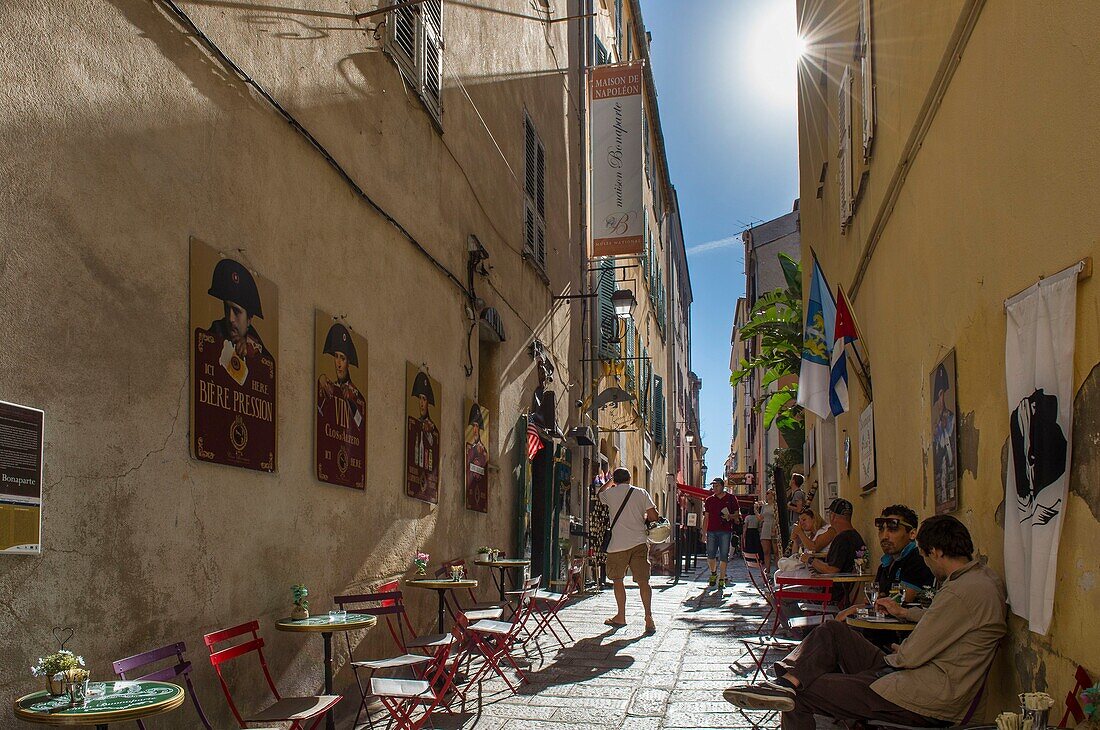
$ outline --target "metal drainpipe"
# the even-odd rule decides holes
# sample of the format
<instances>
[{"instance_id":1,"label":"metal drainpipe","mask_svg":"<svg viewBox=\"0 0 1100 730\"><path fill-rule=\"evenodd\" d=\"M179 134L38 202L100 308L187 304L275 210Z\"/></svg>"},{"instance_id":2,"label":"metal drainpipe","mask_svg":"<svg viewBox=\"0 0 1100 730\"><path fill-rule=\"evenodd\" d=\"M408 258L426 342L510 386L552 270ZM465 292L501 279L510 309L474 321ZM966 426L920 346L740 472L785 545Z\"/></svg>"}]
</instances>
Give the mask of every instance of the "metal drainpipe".
<instances>
[{"instance_id":1,"label":"metal drainpipe","mask_svg":"<svg viewBox=\"0 0 1100 730\"><path fill-rule=\"evenodd\" d=\"M588 226L589 208L587 196L588 155L587 132L588 103L586 81L586 70L594 56L594 40L593 0L578 0L586 17L578 25L578 32L581 36L578 47L583 50L579 72L579 87L580 111L578 121L580 146L579 165L580 198L583 210L581 221L582 238L581 279L592 290L593 273L589 272L590 264L588 253ZM594 404L596 393L595 378L600 364L595 361L593 344L596 331L595 320L598 310L592 299L584 299L584 306L589 309L581 327L587 331L587 337L582 337L584 345L584 356L588 361L590 372L582 392L582 402L586 389ZM589 509L590 497L587 471L581 477L581 506L584 535L582 539L582 553L587 556L588 531L590 520ZM595 445L590 448L593 457L589 461L589 469L599 464L599 434L598 411L593 405L593 428ZM579 424L583 426L583 418Z\"/></svg>"}]
</instances>

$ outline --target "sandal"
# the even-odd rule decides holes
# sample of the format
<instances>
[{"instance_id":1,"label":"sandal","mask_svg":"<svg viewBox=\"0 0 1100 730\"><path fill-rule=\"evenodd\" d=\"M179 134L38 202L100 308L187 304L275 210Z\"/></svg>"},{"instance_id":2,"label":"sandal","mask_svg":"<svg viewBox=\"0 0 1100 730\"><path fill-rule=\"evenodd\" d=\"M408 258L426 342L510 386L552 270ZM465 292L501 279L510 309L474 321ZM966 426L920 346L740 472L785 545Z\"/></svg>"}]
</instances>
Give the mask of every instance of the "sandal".
<instances>
[{"instance_id":1,"label":"sandal","mask_svg":"<svg viewBox=\"0 0 1100 730\"><path fill-rule=\"evenodd\" d=\"M612 627L619 628L624 627L628 624L625 622L616 622L611 619L604 620L605 625Z\"/></svg>"}]
</instances>

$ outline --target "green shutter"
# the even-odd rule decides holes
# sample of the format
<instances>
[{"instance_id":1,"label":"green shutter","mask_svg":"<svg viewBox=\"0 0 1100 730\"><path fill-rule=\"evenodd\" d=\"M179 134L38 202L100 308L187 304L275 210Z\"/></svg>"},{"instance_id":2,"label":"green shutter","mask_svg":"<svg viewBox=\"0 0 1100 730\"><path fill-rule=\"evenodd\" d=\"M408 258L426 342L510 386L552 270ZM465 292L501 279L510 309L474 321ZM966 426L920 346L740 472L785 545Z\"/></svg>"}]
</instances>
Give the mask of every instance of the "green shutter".
<instances>
[{"instance_id":1,"label":"green shutter","mask_svg":"<svg viewBox=\"0 0 1100 730\"><path fill-rule=\"evenodd\" d=\"M637 384L635 374L635 336L636 330L633 318L627 318L626 347L625 358L626 356L625 370L627 390L637 393Z\"/></svg>"},{"instance_id":2,"label":"green shutter","mask_svg":"<svg viewBox=\"0 0 1100 730\"><path fill-rule=\"evenodd\" d=\"M618 359L621 351L617 336L618 332L618 322L612 297L616 290L616 272L614 260L608 258L601 261L596 283L599 330L598 357L603 360Z\"/></svg>"}]
</instances>

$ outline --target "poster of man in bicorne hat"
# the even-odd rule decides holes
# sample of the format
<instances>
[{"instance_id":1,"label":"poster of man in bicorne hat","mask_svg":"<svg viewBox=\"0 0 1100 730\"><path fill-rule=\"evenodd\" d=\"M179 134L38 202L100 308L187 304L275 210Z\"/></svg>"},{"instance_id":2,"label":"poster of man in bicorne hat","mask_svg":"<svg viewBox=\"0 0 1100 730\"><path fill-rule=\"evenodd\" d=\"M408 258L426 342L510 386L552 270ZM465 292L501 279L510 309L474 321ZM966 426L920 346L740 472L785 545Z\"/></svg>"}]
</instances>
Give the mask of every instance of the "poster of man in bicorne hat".
<instances>
[{"instance_id":1,"label":"poster of man in bicorne hat","mask_svg":"<svg viewBox=\"0 0 1100 730\"><path fill-rule=\"evenodd\" d=\"M273 472L277 467L277 385L276 354L278 342L278 294L274 284L252 271L237 258L218 251L196 239L190 239L190 317L192 332L191 448L196 459L249 469Z\"/></svg>"},{"instance_id":2,"label":"poster of man in bicorne hat","mask_svg":"<svg viewBox=\"0 0 1100 730\"><path fill-rule=\"evenodd\" d=\"M440 436L438 427L442 399L441 385L424 370L411 363L407 363L406 402L407 406L406 473L405 483L408 496L428 502L438 503L440 463Z\"/></svg>"},{"instance_id":3,"label":"poster of man in bicorne hat","mask_svg":"<svg viewBox=\"0 0 1100 730\"><path fill-rule=\"evenodd\" d=\"M465 429L465 504L467 509L485 513L488 509L488 477L489 455L486 445L488 438L488 410L471 401L467 401L466 413L468 414Z\"/></svg>"},{"instance_id":4,"label":"poster of man in bicorne hat","mask_svg":"<svg viewBox=\"0 0 1100 730\"><path fill-rule=\"evenodd\" d=\"M319 481L360 489L365 487L366 463L366 371L367 342L344 322L321 310L315 310L315 369L317 376L316 409L316 474Z\"/></svg>"}]
</instances>

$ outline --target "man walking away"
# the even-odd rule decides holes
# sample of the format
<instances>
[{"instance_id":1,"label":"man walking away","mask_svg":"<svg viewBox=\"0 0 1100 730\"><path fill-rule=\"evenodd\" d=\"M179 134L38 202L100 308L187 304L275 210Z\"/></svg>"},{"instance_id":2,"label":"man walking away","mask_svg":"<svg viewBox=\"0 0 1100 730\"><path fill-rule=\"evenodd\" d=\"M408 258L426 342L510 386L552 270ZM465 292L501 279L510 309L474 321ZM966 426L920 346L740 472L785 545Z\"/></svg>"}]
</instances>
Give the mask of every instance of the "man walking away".
<instances>
[{"instance_id":1,"label":"man walking away","mask_svg":"<svg viewBox=\"0 0 1100 730\"><path fill-rule=\"evenodd\" d=\"M721 477L711 480L712 494L704 501L704 531L706 535L708 566L710 570L709 586L717 586L723 590L726 584L727 566L735 518L739 507L734 496L725 491L725 482Z\"/></svg>"},{"instance_id":2,"label":"man walking away","mask_svg":"<svg viewBox=\"0 0 1100 730\"><path fill-rule=\"evenodd\" d=\"M627 469L619 468L611 474L614 485L599 494L599 499L607 505L612 517L612 537L607 551L606 566L607 577L612 581L617 607L617 614L604 622L608 626L621 627L626 625L626 599L625 578L628 567L638 585L645 618L645 635L651 635L656 631L651 608L651 598L649 553L645 523L655 521L660 517L648 492L630 484L631 474Z\"/></svg>"},{"instance_id":3,"label":"man walking away","mask_svg":"<svg viewBox=\"0 0 1100 730\"><path fill-rule=\"evenodd\" d=\"M740 708L782 710L782 730L811 730L816 727L814 713L847 720L876 720L905 725L935 727L960 722L980 688L1006 629L1006 594L1003 580L973 557L974 545L966 526L950 515L928 517L920 526L916 539L920 555L942 586L928 609L906 608L889 599L880 598L876 604L893 615L918 623L914 631L888 655L840 621L828 621L808 636L789 656L776 664L777 680L725 690L724 698Z\"/></svg>"}]
</instances>

